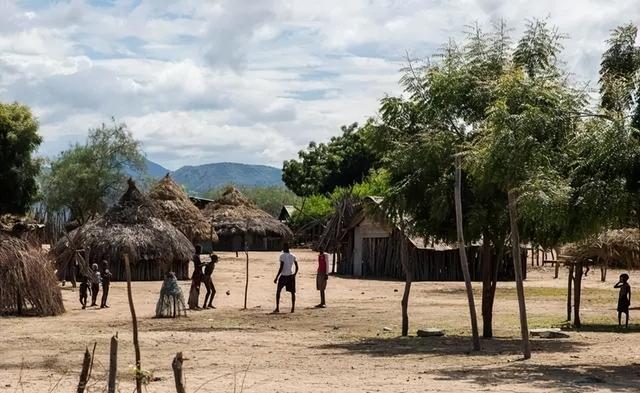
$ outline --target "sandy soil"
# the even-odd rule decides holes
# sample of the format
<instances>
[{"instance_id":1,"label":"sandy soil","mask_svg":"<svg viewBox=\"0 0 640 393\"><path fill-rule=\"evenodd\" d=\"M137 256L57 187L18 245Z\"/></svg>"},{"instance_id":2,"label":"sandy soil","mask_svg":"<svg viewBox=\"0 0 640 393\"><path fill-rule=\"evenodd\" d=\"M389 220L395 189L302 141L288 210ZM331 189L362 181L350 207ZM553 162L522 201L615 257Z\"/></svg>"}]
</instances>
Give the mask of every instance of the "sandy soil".
<instances>
[{"instance_id":1,"label":"sandy soil","mask_svg":"<svg viewBox=\"0 0 640 393\"><path fill-rule=\"evenodd\" d=\"M215 273L217 309L190 313L189 317L175 320L160 320L152 318L161 282L134 282L134 297L140 324L143 368L153 372L153 381L146 387L148 392L174 392L171 362L176 352L183 351L188 360L184 363L188 392L472 392L483 391L506 392L640 392L640 325L633 325L628 333L615 328L617 292L611 288L619 272L610 271L608 283L600 283L598 274L591 274L584 280L583 321L587 326L564 340L533 339L533 359L520 362L517 306L513 284L500 282L495 307L495 339L482 341L482 352L470 353L468 309L462 283L415 282L410 303L411 337L400 338L400 302L403 286L401 282L330 277L327 309L312 309L318 300L314 277L315 255L308 251L296 250L301 266L298 285L298 306L295 314L272 315L275 287L272 282L277 266L277 253L251 253L249 308L243 312L244 260L224 252ZM47 318L0 318L0 392L27 392L74 391L85 347L97 341L96 358L90 392L104 392L109 338L118 331L120 336L119 376L121 392L131 392L133 388L131 331L125 285L115 282L112 286L111 308L80 310L76 292L66 288L63 292L67 311L63 316ZM531 327L546 327L563 323L566 312L566 271L562 270L560 279L554 280L551 268L530 271L526 286ZM448 332L444 338L417 338L414 331L423 327L440 327ZM480 307L480 283L474 283L478 311ZM281 310L288 310L290 299L287 293ZM635 272L630 280L632 287L639 277ZM182 282L185 296L190 283Z\"/></svg>"}]
</instances>

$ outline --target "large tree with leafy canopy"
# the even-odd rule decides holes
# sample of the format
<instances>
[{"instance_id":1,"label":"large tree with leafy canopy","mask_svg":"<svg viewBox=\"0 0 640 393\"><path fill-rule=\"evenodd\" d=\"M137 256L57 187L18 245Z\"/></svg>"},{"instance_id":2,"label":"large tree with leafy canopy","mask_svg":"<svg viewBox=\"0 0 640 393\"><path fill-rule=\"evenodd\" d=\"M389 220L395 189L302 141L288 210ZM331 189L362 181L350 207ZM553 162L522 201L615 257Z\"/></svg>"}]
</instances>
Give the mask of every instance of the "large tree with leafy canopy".
<instances>
[{"instance_id":1,"label":"large tree with leafy canopy","mask_svg":"<svg viewBox=\"0 0 640 393\"><path fill-rule=\"evenodd\" d=\"M341 126L342 134L333 138L327 143L318 144L311 142L308 148L299 152L299 159L285 161L283 165L283 180L288 188L300 196L309 196L315 194L328 194L338 187L347 187L363 181L371 169L375 167L378 161L378 157L368 142L369 124L360 128L356 122L348 126Z\"/></svg>"},{"instance_id":2,"label":"large tree with leafy canopy","mask_svg":"<svg viewBox=\"0 0 640 393\"><path fill-rule=\"evenodd\" d=\"M0 103L0 190L0 213L15 213L22 214L27 210L35 198L37 193L36 177L40 169L40 162L31 156L43 140L38 133L38 122L28 107L17 103L8 104Z\"/></svg>"},{"instance_id":3,"label":"large tree with leafy canopy","mask_svg":"<svg viewBox=\"0 0 640 393\"><path fill-rule=\"evenodd\" d=\"M126 169L144 170L144 160L140 148L140 143L136 141L124 123L114 122L108 126L104 124L100 127L90 130L86 144L82 145L76 145L63 152L52 162L50 171L43 180L43 191L46 205L49 210L69 209L72 214L73 218L83 223L103 212L106 208L123 190L127 179Z\"/></svg>"}]
</instances>

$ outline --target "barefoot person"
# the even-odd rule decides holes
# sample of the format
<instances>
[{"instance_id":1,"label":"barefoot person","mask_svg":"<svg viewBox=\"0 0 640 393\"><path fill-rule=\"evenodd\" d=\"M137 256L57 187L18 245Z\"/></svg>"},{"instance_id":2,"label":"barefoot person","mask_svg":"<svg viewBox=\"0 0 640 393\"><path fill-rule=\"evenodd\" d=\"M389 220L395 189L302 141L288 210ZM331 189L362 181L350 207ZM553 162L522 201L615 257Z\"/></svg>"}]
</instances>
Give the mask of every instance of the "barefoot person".
<instances>
[{"instance_id":1,"label":"barefoot person","mask_svg":"<svg viewBox=\"0 0 640 393\"><path fill-rule=\"evenodd\" d=\"M278 272L273 283L277 283L276 302L276 307L273 313L279 313L280 298L282 289L285 288L287 292L290 292L292 297L292 302L291 313L294 313L295 309L296 291L296 283L295 279L298 272L299 268L295 255L291 254L287 243L283 244L283 251L279 259L280 264ZM295 272L294 268L295 265Z\"/></svg>"},{"instance_id":2,"label":"barefoot person","mask_svg":"<svg viewBox=\"0 0 640 393\"><path fill-rule=\"evenodd\" d=\"M189 297L188 301L189 309L200 309L199 305L199 294L203 276L201 259L200 258L201 248L200 244L195 246L196 251L193 257L194 267L194 271L192 275L192 279Z\"/></svg>"},{"instance_id":3,"label":"barefoot person","mask_svg":"<svg viewBox=\"0 0 640 393\"><path fill-rule=\"evenodd\" d=\"M101 278L102 278L102 295L100 308L108 308L107 302L109 291L111 281L113 276L109 269L108 262L105 260L102 261L103 266L103 270Z\"/></svg>"},{"instance_id":4,"label":"barefoot person","mask_svg":"<svg viewBox=\"0 0 640 393\"><path fill-rule=\"evenodd\" d=\"M619 282L615 284L614 288L618 288L620 289L617 309L618 313L618 317L619 325L621 325L621 319L623 312L626 316L626 320L625 327L628 327L629 317L629 311L631 296L631 289L629 283L628 285L629 275L627 274L621 274L620 277Z\"/></svg>"},{"instance_id":5,"label":"barefoot person","mask_svg":"<svg viewBox=\"0 0 640 393\"><path fill-rule=\"evenodd\" d=\"M92 281L91 286L91 291L92 301L91 306L97 306L97 299L99 291L101 280L101 276L99 268L97 263L93 263L92 268L94 276L94 281Z\"/></svg>"},{"instance_id":6,"label":"barefoot person","mask_svg":"<svg viewBox=\"0 0 640 393\"><path fill-rule=\"evenodd\" d=\"M88 297L90 296L91 292L91 285L86 277L82 277L79 289L79 299L81 306L82 304L82 309L86 309Z\"/></svg>"},{"instance_id":7,"label":"barefoot person","mask_svg":"<svg viewBox=\"0 0 640 393\"><path fill-rule=\"evenodd\" d=\"M215 287L213 283L212 276L215 266L218 261L218 256L214 254L211 254L211 261L205 266L204 271L204 275L203 282L205 286L207 291L204 302L203 308L215 308L212 304L213 299L216 293Z\"/></svg>"},{"instance_id":8,"label":"barefoot person","mask_svg":"<svg viewBox=\"0 0 640 393\"><path fill-rule=\"evenodd\" d=\"M320 291L320 303L314 307L318 308L326 308L325 296L325 292L327 284L328 278L328 256L321 247L318 255L318 265L316 279L316 286L318 291Z\"/></svg>"}]
</instances>

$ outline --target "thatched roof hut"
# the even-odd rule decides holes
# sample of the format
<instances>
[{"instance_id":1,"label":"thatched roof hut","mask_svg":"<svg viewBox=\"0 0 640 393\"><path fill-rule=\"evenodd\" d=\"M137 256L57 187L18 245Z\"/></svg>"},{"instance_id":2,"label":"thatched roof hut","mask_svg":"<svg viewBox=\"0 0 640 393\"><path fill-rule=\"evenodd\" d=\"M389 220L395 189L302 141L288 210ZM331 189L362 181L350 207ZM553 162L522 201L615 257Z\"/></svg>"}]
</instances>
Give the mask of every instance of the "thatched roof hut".
<instances>
[{"instance_id":1,"label":"thatched roof hut","mask_svg":"<svg viewBox=\"0 0 640 393\"><path fill-rule=\"evenodd\" d=\"M585 264L592 264L603 263L615 265L625 268L640 266L640 229L628 228L627 229L609 230L598 235L579 242L566 245L561 250L561 254L564 259L576 262L581 262Z\"/></svg>"},{"instance_id":2,"label":"thatched roof hut","mask_svg":"<svg viewBox=\"0 0 640 393\"><path fill-rule=\"evenodd\" d=\"M170 222L194 243L217 242L218 238L213 228L211 220L207 219L197 207L193 203L189 197L175 181L167 173L161 180L154 184L149 193L149 197L154 201L164 216L164 218Z\"/></svg>"},{"instance_id":3,"label":"thatched roof hut","mask_svg":"<svg viewBox=\"0 0 640 393\"><path fill-rule=\"evenodd\" d=\"M206 206L203 211L204 215L213 220L215 230L220 238L220 244L218 248L225 250L242 250L245 243L250 250L277 250L281 248L282 242L291 239L293 234L287 225L278 220L259 208L234 187L229 187L222 196Z\"/></svg>"},{"instance_id":4,"label":"thatched roof hut","mask_svg":"<svg viewBox=\"0 0 640 393\"><path fill-rule=\"evenodd\" d=\"M10 214L0 215L0 232L16 237L29 242L34 245L41 245L44 234L44 225L39 223L34 219L30 217Z\"/></svg>"},{"instance_id":5,"label":"thatched roof hut","mask_svg":"<svg viewBox=\"0 0 640 393\"><path fill-rule=\"evenodd\" d=\"M128 254L132 267L132 280L162 280L164 271L173 270L179 279L186 279L188 263L195 250L192 244L186 236L165 219L154 202L138 190L133 181L129 179L129 187L118 203L113 206L101 217L86 224L70 233L68 238L61 239L51 251L63 264L62 255L71 248L83 248L88 264L99 263L103 260L108 261L115 280L125 280L124 266L122 260L124 254Z\"/></svg>"},{"instance_id":6,"label":"thatched roof hut","mask_svg":"<svg viewBox=\"0 0 640 393\"><path fill-rule=\"evenodd\" d=\"M53 264L40 249L35 248L25 241L0 232L0 314L22 314L42 316L51 316L63 313L64 309L61 292L55 274Z\"/></svg>"}]
</instances>

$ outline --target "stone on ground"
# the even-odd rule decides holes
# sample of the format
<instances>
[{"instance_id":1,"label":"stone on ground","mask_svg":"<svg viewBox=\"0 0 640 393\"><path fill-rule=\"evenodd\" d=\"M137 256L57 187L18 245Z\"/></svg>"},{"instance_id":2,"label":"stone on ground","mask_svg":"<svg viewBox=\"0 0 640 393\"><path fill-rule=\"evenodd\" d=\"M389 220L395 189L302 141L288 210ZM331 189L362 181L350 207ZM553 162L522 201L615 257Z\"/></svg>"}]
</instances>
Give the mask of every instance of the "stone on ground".
<instances>
[{"instance_id":1,"label":"stone on ground","mask_svg":"<svg viewBox=\"0 0 640 393\"><path fill-rule=\"evenodd\" d=\"M417 335L420 337L435 337L444 336L445 334L443 330L435 328L424 328L426 329L421 329L417 330Z\"/></svg>"},{"instance_id":2,"label":"stone on ground","mask_svg":"<svg viewBox=\"0 0 640 393\"><path fill-rule=\"evenodd\" d=\"M570 336L566 333L562 332L559 328L542 328L540 329L531 329L530 332L531 336L535 337L546 338L569 338Z\"/></svg>"}]
</instances>

